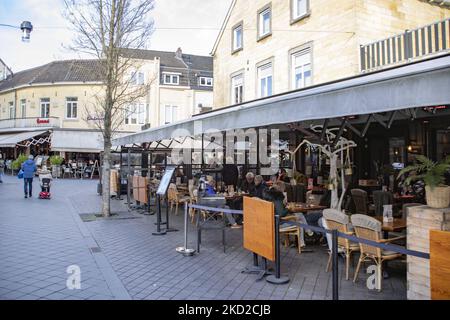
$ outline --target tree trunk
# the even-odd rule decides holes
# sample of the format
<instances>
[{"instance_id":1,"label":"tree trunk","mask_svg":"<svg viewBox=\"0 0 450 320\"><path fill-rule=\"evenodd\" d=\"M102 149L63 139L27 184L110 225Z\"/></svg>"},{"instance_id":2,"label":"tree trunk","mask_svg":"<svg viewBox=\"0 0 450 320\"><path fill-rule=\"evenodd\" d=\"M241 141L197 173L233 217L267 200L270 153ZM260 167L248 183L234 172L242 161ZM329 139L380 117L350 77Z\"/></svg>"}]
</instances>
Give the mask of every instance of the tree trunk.
<instances>
[{"instance_id":1,"label":"tree trunk","mask_svg":"<svg viewBox=\"0 0 450 320\"><path fill-rule=\"evenodd\" d=\"M102 215L105 217L109 217L111 213L110 206L110 199L111 195L110 191L111 181L111 137L105 136L104 139L104 153L103 157L102 176Z\"/></svg>"},{"instance_id":2,"label":"tree trunk","mask_svg":"<svg viewBox=\"0 0 450 320\"><path fill-rule=\"evenodd\" d=\"M330 184L333 184L333 189L331 195L331 208L339 210L338 205L339 207L338 189L337 180L337 164L338 156L334 153L332 153L330 157Z\"/></svg>"}]
</instances>

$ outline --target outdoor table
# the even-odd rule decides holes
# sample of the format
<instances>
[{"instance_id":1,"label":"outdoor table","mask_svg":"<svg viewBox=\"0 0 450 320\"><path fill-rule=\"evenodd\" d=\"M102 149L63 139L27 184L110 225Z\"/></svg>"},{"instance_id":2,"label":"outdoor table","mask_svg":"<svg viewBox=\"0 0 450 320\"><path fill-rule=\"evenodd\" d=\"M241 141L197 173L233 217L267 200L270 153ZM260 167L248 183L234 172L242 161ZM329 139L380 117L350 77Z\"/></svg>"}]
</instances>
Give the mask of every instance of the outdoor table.
<instances>
[{"instance_id":1,"label":"outdoor table","mask_svg":"<svg viewBox=\"0 0 450 320\"><path fill-rule=\"evenodd\" d=\"M301 203L300 202L296 203L288 203L287 208L291 213L307 213L313 211L318 211L323 210L328 208L325 206L315 205L311 204L311 205L305 203Z\"/></svg>"},{"instance_id":2,"label":"outdoor table","mask_svg":"<svg viewBox=\"0 0 450 320\"><path fill-rule=\"evenodd\" d=\"M406 219L398 218L394 218L393 222L385 222L383 221L383 217L379 216L374 218L376 219L382 223L382 229L384 233L384 238L387 239L388 237L389 232L396 232L401 231L407 228L407 224Z\"/></svg>"}]
</instances>

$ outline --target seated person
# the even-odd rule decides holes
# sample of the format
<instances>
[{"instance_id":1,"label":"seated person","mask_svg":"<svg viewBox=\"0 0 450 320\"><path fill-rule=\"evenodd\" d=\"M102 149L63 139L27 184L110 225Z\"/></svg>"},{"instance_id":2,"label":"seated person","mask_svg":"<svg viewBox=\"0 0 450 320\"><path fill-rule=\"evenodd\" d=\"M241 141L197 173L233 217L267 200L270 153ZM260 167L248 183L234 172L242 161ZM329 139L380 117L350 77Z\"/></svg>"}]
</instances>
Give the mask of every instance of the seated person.
<instances>
[{"instance_id":1,"label":"seated person","mask_svg":"<svg viewBox=\"0 0 450 320\"><path fill-rule=\"evenodd\" d=\"M290 183L290 180L285 169L284 168L280 168L276 176L276 181L282 181L280 182Z\"/></svg>"},{"instance_id":2,"label":"seated person","mask_svg":"<svg viewBox=\"0 0 450 320\"><path fill-rule=\"evenodd\" d=\"M274 183L274 184L265 194L265 200L270 201L274 203L275 210L275 214L279 215L280 218L285 217L289 215L292 215L286 207L287 202L284 194L285 186L284 182L279 181ZM302 213L296 213L294 214L299 222L303 224L308 224L308 223L305 217ZM301 247L305 247L304 236L304 232L303 228L300 228L300 241ZM281 221L280 225L280 229L292 226L289 224ZM312 232L309 230L307 230L308 235L312 235Z\"/></svg>"},{"instance_id":3,"label":"seated person","mask_svg":"<svg viewBox=\"0 0 450 320\"><path fill-rule=\"evenodd\" d=\"M205 192L207 196L213 196L217 194L215 188L214 189L215 184L215 180L211 180L207 182L205 188ZM233 229L242 228L242 225L239 225L236 221L232 214L228 213L225 213L224 215ZM229 208L229 206L225 206L225 208Z\"/></svg>"},{"instance_id":4,"label":"seated person","mask_svg":"<svg viewBox=\"0 0 450 320\"><path fill-rule=\"evenodd\" d=\"M255 176L252 172L248 172L245 177L245 180L242 182L241 187L242 192L249 193L247 194L253 195L255 191Z\"/></svg>"},{"instance_id":5,"label":"seated person","mask_svg":"<svg viewBox=\"0 0 450 320\"><path fill-rule=\"evenodd\" d=\"M255 191L253 195L253 196L263 199L264 195L264 194L268 189L267 185L261 175L257 175L254 180L255 182Z\"/></svg>"},{"instance_id":6,"label":"seated person","mask_svg":"<svg viewBox=\"0 0 450 320\"><path fill-rule=\"evenodd\" d=\"M53 178L50 172L45 165L44 165L40 171L39 175L39 179L42 193L43 192L50 192L50 185L51 181ZM46 189L44 186L44 182L46 182L48 183L48 187ZM45 181L43 180L46 179Z\"/></svg>"}]
</instances>

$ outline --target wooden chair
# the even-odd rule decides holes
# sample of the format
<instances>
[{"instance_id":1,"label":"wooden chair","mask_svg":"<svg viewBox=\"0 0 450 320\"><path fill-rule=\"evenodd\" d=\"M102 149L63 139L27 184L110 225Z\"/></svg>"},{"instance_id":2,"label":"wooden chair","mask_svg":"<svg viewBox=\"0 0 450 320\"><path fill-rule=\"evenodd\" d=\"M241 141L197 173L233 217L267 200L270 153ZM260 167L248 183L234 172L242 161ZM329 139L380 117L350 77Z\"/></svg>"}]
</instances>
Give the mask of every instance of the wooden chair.
<instances>
[{"instance_id":1,"label":"wooden chair","mask_svg":"<svg viewBox=\"0 0 450 320\"><path fill-rule=\"evenodd\" d=\"M377 267L377 289L381 292L381 284L383 276L382 269L382 263L386 261L402 258L402 254L391 251L384 250L380 248L374 247L366 244L360 243L360 252L361 252L356 271L354 277L353 282L356 282L361 264L366 261L374 261ZM356 214L351 216L351 222L355 230L357 237L374 241L380 243L387 243L406 238L404 237L398 237L387 239L382 239L382 223L375 219L366 215Z\"/></svg>"},{"instance_id":2,"label":"wooden chair","mask_svg":"<svg viewBox=\"0 0 450 320\"><path fill-rule=\"evenodd\" d=\"M374 206L369 206L369 204L367 192L361 189L352 189L351 192L352 198L354 202L355 208L355 213L358 214L362 214L369 215L369 214L374 212Z\"/></svg>"},{"instance_id":3,"label":"wooden chair","mask_svg":"<svg viewBox=\"0 0 450 320\"><path fill-rule=\"evenodd\" d=\"M284 245L289 248L289 240L290 236L293 236L297 238L298 252L300 255L302 246L301 241L301 228L297 226L291 225L288 226L284 227L280 227L279 234L280 232L280 237L284 235ZM297 220L296 216L286 216L282 218L281 217L281 222L284 221L297 221Z\"/></svg>"},{"instance_id":4,"label":"wooden chair","mask_svg":"<svg viewBox=\"0 0 450 320\"><path fill-rule=\"evenodd\" d=\"M189 194L189 204L196 204L198 201L198 191L193 184L189 184L188 186ZM196 209L190 208L189 210L189 214L191 218L191 223L195 224L195 217Z\"/></svg>"},{"instance_id":5,"label":"wooden chair","mask_svg":"<svg viewBox=\"0 0 450 320\"><path fill-rule=\"evenodd\" d=\"M169 202L171 213L173 210L174 205L175 207L175 214L178 215L178 211L179 205L180 204L184 205L185 203L190 201L190 197L184 196L179 193L175 184L171 183L169 186L167 195L168 197L168 204Z\"/></svg>"},{"instance_id":6,"label":"wooden chair","mask_svg":"<svg viewBox=\"0 0 450 320\"><path fill-rule=\"evenodd\" d=\"M334 209L324 209L323 212L323 217L326 223L328 229L337 230L342 233L350 235L354 234L351 226L349 217L341 211ZM351 256L352 253L360 250L359 245L356 243L351 242L347 239L340 237L338 239L338 253L345 253L346 265L346 280L349 280L349 271ZM331 245L329 242L329 257L326 271L329 272L331 267L332 254L331 249Z\"/></svg>"}]
</instances>

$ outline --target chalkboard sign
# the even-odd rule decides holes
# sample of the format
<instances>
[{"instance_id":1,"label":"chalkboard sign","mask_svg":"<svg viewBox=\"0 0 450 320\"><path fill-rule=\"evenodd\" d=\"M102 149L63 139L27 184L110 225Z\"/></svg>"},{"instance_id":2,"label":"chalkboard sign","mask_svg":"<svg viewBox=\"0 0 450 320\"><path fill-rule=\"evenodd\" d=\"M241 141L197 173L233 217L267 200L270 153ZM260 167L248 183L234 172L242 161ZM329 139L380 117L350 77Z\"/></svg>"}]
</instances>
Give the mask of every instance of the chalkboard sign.
<instances>
[{"instance_id":1,"label":"chalkboard sign","mask_svg":"<svg viewBox=\"0 0 450 320\"><path fill-rule=\"evenodd\" d=\"M158 188L157 193L159 195L165 195L167 191L171 180L176 168L174 167L170 167L166 168L164 175L161 180Z\"/></svg>"}]
</instances>

